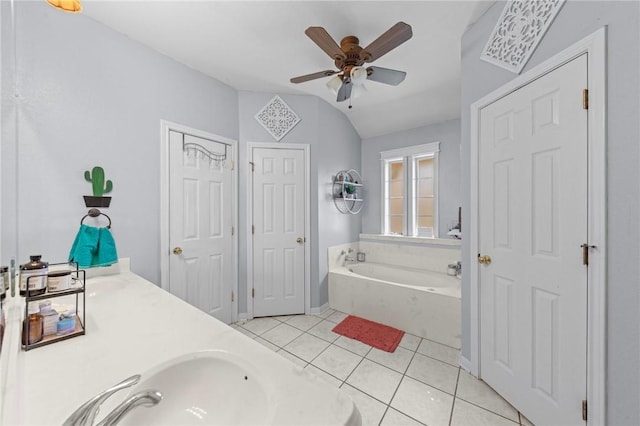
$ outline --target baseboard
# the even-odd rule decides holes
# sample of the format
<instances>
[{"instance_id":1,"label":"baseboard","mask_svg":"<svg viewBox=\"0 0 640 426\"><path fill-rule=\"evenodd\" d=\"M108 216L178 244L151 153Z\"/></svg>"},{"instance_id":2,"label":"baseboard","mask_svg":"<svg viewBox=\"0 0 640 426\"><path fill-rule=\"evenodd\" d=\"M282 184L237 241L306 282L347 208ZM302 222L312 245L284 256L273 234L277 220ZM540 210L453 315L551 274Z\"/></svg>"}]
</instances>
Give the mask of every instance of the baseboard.
<instances>
[{"instance_id":1,"label":"baseboard","mask_svg":"<svg viewBox=\"0 0 640 426\"><path fill-rule=\"evenodd\" d=\"M246 313L239 313L237 319L237 321L244 321L248 320L248 314Z\"/></svg>"},{"instance_id":2,"label":"baseboard","mask_svg":"<svg viewBox=\"0 0 640 426\"><path fill-rule=\"evenodd\" d=\"M329 309L329 304L327 301L326 303L319 307L311 307L310 310L310 314L312 315L316 315L321 314Z\"/></svg>"},{"instance_id":3,"label":"baseboard","mask_svg":"<svg viewBox=\"0 0 640 426\"><path fill-rule=\"evenodd\" d=\"M471 373L471 362L467 358L462 355L460 355L459 362L461 368L470 373Z\"/></svg>"}]
</instances>

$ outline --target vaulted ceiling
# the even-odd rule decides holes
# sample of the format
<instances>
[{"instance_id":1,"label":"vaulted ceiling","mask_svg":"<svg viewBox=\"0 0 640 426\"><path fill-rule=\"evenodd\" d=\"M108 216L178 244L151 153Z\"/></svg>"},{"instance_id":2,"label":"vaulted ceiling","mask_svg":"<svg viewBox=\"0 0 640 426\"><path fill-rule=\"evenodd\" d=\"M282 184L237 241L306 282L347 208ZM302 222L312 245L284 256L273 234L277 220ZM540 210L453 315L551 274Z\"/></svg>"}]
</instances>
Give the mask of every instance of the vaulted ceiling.
<instances>
[{"instance_id":1,"label":"vaulted ceiling","mask_svg":"<svg viewBox=\"0 0 640 426\"><path fill-rule=\"evenodd\" d=\"M482 15L491 5L491 1L171 1L125 1L84 0L84 14L174 59L239 90L289 94L305 94L318 96L345 113L362 138L367 138L460 117L460 39L465 29ZM338 44L346 35L357 35L363 47L400 20L412 26L413 38L374 62L376 66L401 70L407 73L406 80L396 87L370 81L366 82L367 92L352 100L353 109L347 109L349 102L336 103L335 95L325 86L330 77L298 84L288 82L291 77L334 68L333 61L303 33L310 26L323 26Z\"/></svg>"}]
</instances>

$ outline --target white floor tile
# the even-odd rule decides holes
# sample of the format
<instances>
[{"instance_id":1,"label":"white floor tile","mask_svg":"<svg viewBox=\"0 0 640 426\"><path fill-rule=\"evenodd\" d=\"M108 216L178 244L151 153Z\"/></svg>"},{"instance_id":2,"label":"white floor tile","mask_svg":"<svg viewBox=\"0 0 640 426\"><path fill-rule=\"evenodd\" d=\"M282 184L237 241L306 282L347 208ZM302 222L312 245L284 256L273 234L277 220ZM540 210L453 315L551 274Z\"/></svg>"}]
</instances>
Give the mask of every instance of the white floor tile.
<instances>
[{"instance_id":1,"label":"white floor tile","mask_svg":"<svg viewBox=\"0 0 640 426\"><path fill-rule=\"evenodd\" d=\"M311 372L321 380L326 383L334 387L338 388L342 385L342 381L335 377L318 368L311 364L308 364L304 369Z\"/></svg>"},{"instance_id":2,"label":"white floor tile","mask_svg":"<svg viewBox=\"0 0 640 426\"><path fill-rule=\"evenodd\" d=\"M257 335L260 335L265 332L271 329L280 324L280 321L274 319L269 317L265 317L263 318L257 318L247 321L242 327L248 330Z\"/></svg>"},{"instance_id":3,"label":"white floor tile","mask_svg":"<svg viewBox=\"0 0 640 426\"><path fill-rule=\"evenodd\" d=\"M399 346L407 349L412 351L416 351L421 342L422 338L406 333L405 333L399 344Z\"/></svg>"},{"instance_id":4,"label":"white floor tile","mask_svg":"<svg viewBox=\"0 0 640 426\"><path fill-rule=\"evenodd\" d=\"M298 337L303 333L302 331L289 325L285 323L282 323L267 331L261 335L261 337L278 346L283 347Z\"/></svg>"},{"instance_id":5,"label":"white floor tile","mask_svg":"<svg viewBox=\"0 0 640 426\"><path fill-rule=\"evenodd\" d=\"M281 349L277 351L278 354L289 360L295 364L303 368L307 365L307 362L290 353L283 349Z\"/></svg>"},{"instance_id":6,"label":"white floor tile","mask_svg":"<svg viewBox=\"0 0 640 426\"><path fill-rule=\"evenodd\" d=\"M339 338L334 341L334 344L355 353L359 355L364 356L372 349L372 347L361 342L357 340L346 337L341 335Z\"/></svg>"},{"instance_id":7,"label":"white floor tile","mask_svg":"<svg viewBox=\"0 0 640 426\"><path fill-rule=\"evenodd\" d=\"M342 380L345 380L362 359L362 357L351 352L334 345L333 344L312 361L312 364L321 369Z\"/></svg>"},{"instance_id":8,"label":"white floor tile","mask_svg":"<svg viewBox=\"0 0 640 426\"><path fill-rule=\"evenodd\" d=\"M401 373L405 372L414 354L412 351L398 346L395 351L391 353L373 347L370 352L365 357L376 362Z\"/></svg>"},{"instance_id":9,"label":"white floor tile","mask_svg":"<svg viewBox=\"0 0 640 426\"><path fill-rule=\"evenodd\" d=\"M331 331L336 325L335 323L325 320L323 320L317 324L307 331L309 333L317 337L321 338L330 342L334 342L340 335Z\"/></svg>"},{"instance_id":10,"label":"white floor tile","mask_svg":"<svg viewBox=\"0 0 640 426\"><path fill-rule=\"evenodd\" d=\"M316 315L322 318L325 318L329 316L335 312L335 310L330 308L324 311Z\"/></svg>"},{"instance_id":11,"label":"white floor tile","mask_svg":"<svg viewBox=\"0 0 640 426\"><path fill-rule=\"evenodd\" d=\"M254 340L258 342L269 349L270 349L275 352L276 352L280 349L279 347L264 339L258 336Z\"/></svg>"},{"instance_id":12,"label":"white floor tile","mask_svg":"<svg viewBox=\"0 0 640 426\"><path fill-rule=\"evenodd\" d=\"M257 335L242 327L239 327L235 330L237 331L253 339L253 338L257 337Z\"/></svg>"},{"instance_id":13,"label":"white floor tile","mask_svg":"<svg viewBox=\"0 0 640 426\"><path fill-rule=\"evenodd\" d=\"M513 407L483 381L477 379L462 369L459 376L458 387L456 393L456 397L477 405L516 422L520 422L517 410Z\"/></svg>"},{"instance_id":14,"label":"white floor tile","mask_svg":"<svg viewBox=\"0 0 640 426\"><path fill-rule=\"evenodd\" d=\"M326 317L326 319L337 324L344 320L348 315L348 314L339 311L335 311L330 315Z\"/></svg>"},{"instance_id":15,"label":"white floor tile","mask_svg":"<svg viewBox=\"0 0 640 426\"><path fill-rule=\"evenodd\" d=\"M457 398L455 400L451 424L451 426L514 426L518 424L512 421Z\"/></svg>"},{"instance_id":16,"label":"white floor tile","mask_svg":"<svg viewBox=\"0 0 640 426\"><path fill-rule=\"evenodd\" d=\"M405 376L402 381L391 403L391 407L423 423L430 425L448 425L453 402L453 396Z\"/></svg>"},{"instance_id":17,"label":"white floor tile","mask_svg":"<svg viewBox=\"0 0 640 426\"><path fill-rule=\"evenodd\" d=\"M378 425L386 409L386 405L356 389L347 384L344 384L340 389L353 399L361 415L362 421L362 426L374 426Z\"/></svg>"},{"instance_id":18,"label":"white floor tile","mask_svg":"<svg viewBox=\"0 0 640 426\"><path fill-rule=\"evenodd\" d=\"M348 384L387 404L390 402L402 378L402 374L383 366L368 360L364 359L356 368L347 379Z\"/></svg>"},{"instance_id":19,"label":"white floor tile","mask_svg":"<svg viewBox=\"0 0 640 426\"><path fill-rule=\"evenodd\" d=\"M392 408L389 408L385 414L380 426L422 426L423 424L399 412Z\"/></svg>"},{"instance_id":20,"label":"white floor tile","mask_svg":"<svg viewBox=\"0 0 640 426\"><path fill-rule=\"evenodd\" d=\"M406 373L409 376L420 381L450 394L454 394L458 377L458 368L452 366L441 361L416 353Z\"/></svg>"},{"instance_id":21,"label":"white floor tile","mask_svg":"<svg viewBox=\"0 0 640 426\"><path fill-rule=\"evenodd\" d=\"M330 345L329 343L323 340L305 333L285 346L284 349L296 356L308 362L312 360Z\"/></svg>"},{"instance_id":22,"label":"white floor tile","mask_svg":"<svg viewBox=\"0 0 640 426\"><path fill-rule=\"evenodd\" d=\"M297 315L299 316L292 316L285 322L289 325L304 331L308 330L315 325L319 323L322 319L316 316Z\"/></svg>"},{"instance_id":23,"label":"white floor tile","mask_svg":"<svg viewBox=\"0 0 640 426\"><path fill-rule=\"evenodd\" d=\"M426 339L423 339L416 352L426 355L457 367L459 366L459 359L460 355L458 350Z\"/></svg>"},{"instance_id":24,"label":"white floor tile","mask_svg":"<svg viewBox=\"0 0 640 426\"><path fill-rule=\"evenodd\" d=\"M282 322L286 322L287 320L291 318L291 315L284 315L282 316L275 316L270 318L272 318Z\"/></svg>"}]
</instances>

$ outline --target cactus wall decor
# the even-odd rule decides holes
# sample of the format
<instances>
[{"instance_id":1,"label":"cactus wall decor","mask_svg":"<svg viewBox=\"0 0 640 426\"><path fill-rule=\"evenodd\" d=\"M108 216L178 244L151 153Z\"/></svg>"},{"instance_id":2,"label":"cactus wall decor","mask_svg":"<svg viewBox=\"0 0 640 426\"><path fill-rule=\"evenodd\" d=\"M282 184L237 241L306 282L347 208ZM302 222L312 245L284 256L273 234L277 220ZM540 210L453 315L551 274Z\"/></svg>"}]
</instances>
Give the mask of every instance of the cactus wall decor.
<instances>
[{"instance_id":1,"label":"cactus wall decor","mask_svg":"<svg viewBox=\"0 0 640 426\"><path fill-rule=\"evenodd\" d=\"M108 207L110 203L111 197L106 197L103 195L112 191L113 185L111 180L105 180L105 175L104 170L101 166L96 166L90 171L85 171L84 176L85 180L92 183L93 196L84 196L86 207Z\"/></svg>"},{"instance_id":2,"label":"cactus wall decor","mask_svg":"<svg viewBox=\"0 0 640 426\"><path fill-rule=\"evenodd\" d=\"M104 181L104 170L101 166L96 166L92 168L92 172L85 171L84 176L87 181L92 183L93 193L94 196L100 197L107 193L111 192L113 186L111 180Z\"/></svg>"}]
</instances>

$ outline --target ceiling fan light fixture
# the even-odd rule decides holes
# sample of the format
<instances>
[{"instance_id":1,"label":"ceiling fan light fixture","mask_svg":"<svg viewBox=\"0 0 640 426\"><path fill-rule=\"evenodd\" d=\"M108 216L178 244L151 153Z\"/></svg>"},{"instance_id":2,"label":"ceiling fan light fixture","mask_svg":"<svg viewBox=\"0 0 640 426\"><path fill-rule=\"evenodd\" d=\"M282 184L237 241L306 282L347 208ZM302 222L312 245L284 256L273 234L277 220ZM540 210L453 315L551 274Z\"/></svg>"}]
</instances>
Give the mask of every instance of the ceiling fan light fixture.
<instances>
[{"instance_id":1,"label":"ceiling fan light fixture","mask_svg":"<svg viewBox=\"0 0 640 426\"><path fill-rule=\"evenodd\" d=\"M361 84L354 84L352 90L351 94L351 98L355 99L363 95L368 91L365 85Z\"/></svg>"},{"instance_id":2,"label":"ceiling fan light fixture","mask_svg":"<svg viewBox=\"0 0 640 426\"><path fill-rule=\"evenodd\" d=\"M342 81L339 75L336 75L327 82L326 85L331 91L336 96L342 84Z\"/></svg>"},{"instance_id":3,"label":"ceiling fan light fixture","mask_svg":"<svg viewBox=\"0 0 640 426\"><path fill-rule=\"evenodd\" d=\"M48 4L57 9L65 12L72 13L82 13L82 5L80 0L46 0Z\"/></svg>"},{"instance_id":4,"label":"ceiling fan light fixture","mask_svg":"<svg viewBox=\"0 0 640 426\"><path fill-rule=\"evenodd\" d=\"M351 70L350 74L352 83L356 86L362 86L365 81L366 81L367 77L367 71L364 67L358 66L354 66Z\"/></svg>"}]
</instances>

